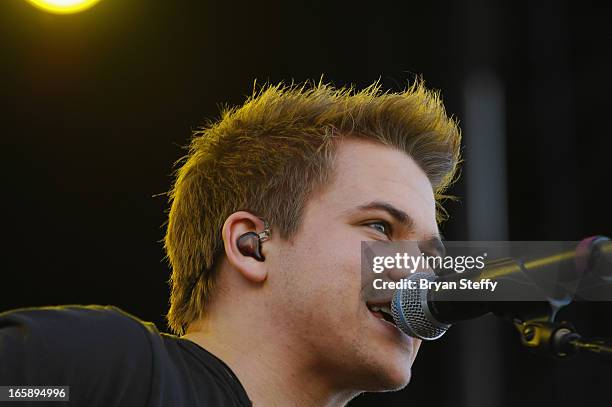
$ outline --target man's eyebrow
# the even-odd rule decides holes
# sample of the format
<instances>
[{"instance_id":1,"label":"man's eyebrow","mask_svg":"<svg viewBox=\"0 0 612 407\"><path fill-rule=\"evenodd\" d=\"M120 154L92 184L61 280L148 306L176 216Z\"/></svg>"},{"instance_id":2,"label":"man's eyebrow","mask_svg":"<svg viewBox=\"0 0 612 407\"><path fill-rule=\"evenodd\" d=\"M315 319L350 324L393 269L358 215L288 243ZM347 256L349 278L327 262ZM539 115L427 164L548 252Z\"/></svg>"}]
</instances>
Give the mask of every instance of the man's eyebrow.
<instances>
[{"instance_id":1,"label":"man's eyebrow","mask_svg":"<svg viewBox=\"0 0 612 407\"><path fill-rule=\"evenodd\" d=\"M406 212L392 205L391 203L383 201L373 201L366 204L360 205L353 209L346 211L349 213L353 213L362 210L381 210L386 212L398 222L400 223L409 230L414 230L415 222L413 218ZM422 243L429 243L423 245L422 249L430 254L437 255L444 255L446 251L443 241L444 237L438 232L423 237Z\"/></svg>"},{"instance_id":2,"label":"man's eyebrow","mask_svg":"<svg viewBox=\"0 0 612 407\"><path fill-rule=\"evenodd\" d=\"M392 205L391 203L382 201L373 201L366 204L360 205L354 209L347 212L354 212L364 210L378 210L385 211L399 223L400 223L408 229L414 229L415 223L414 219L410 215L404 211Z\"/></svg>"}]
</instances>

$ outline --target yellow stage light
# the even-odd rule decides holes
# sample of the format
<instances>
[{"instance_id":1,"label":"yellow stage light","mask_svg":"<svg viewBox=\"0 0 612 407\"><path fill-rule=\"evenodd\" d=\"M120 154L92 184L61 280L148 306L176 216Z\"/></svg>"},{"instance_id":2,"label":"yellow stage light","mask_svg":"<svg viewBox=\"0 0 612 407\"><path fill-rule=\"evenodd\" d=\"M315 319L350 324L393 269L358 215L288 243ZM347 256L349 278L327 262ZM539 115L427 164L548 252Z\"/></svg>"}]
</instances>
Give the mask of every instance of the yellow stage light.
<instances>
[{"instance_id":1,"label":"yellow stage light","mask_svg":"<svg viewBox=\"0 0 612 407\"><path fill-rule=\"evenodd\" d=\"M58 14L65 14L76 13L82 11L91 7L101 0L27 0L28 2L45 11Z\"/></svg>"}]
</instances>

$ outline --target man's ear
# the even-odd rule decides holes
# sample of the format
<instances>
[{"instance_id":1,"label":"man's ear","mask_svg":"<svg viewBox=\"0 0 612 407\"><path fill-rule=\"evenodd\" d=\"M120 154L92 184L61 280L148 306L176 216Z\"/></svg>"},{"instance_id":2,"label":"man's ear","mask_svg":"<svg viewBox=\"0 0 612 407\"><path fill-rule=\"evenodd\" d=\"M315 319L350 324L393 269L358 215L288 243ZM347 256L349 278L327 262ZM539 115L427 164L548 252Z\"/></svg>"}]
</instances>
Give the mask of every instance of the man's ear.
<instances>
[{"instance_id":1,"label":"man's ear","mask_svg":"<svg viewBox=\"0 0 612 407\"><path fill-rule=\"evenodd\" d=\"M227 261L245 278L250 281L256 283L262 283L267 277L267 269L264 262L253 257L242 253L238 246L238 239L245 234L249 232L259 233L265 229L264 222L256 216L246 211L239 211L230 215L226 220L223 226L222 233ZM261 250L263 254L264 249L262 245Z\"/></svg>"}]
</instances>

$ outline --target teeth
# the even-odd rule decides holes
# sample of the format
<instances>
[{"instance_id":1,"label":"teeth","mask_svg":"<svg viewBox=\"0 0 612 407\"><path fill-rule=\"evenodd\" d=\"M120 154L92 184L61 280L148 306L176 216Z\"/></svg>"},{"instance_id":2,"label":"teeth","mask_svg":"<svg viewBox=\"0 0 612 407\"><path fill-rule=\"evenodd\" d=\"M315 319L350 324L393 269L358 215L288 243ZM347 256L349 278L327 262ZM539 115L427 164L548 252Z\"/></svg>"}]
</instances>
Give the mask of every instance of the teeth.
<instances>
[{"instance_id":1,"label":"teeth","mask_svg":"<svg viewBox=\"0 0 612 407\"><path fill-rule=\"evenodd\" d=\"M393 315L392 314L388 306L375 306L373 305L368 307L374 312L383 312L389 315Z\"/></svg>"}]
</instances>

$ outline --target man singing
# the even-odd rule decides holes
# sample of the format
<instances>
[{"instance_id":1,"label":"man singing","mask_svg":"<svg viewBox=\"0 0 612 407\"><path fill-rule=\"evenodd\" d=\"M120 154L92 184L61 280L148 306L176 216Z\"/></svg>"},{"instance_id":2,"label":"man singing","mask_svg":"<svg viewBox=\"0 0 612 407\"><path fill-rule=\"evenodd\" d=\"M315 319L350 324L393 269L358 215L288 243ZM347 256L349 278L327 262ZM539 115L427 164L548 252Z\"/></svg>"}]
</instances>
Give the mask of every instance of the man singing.
<instances>
[{"instance_id":1,"label":"man singing","mask_svg":"<svg viewBox=\"0 0 612 407\"><path fill-rule=\"evenodd\" d=\"M243 106L225 111L220 119L196 132L169 194L171 204L164 246L172 269L169 326L177 336L158 332L153 324L143 322L114 307L74 306L14 310L0 315L0 385L70 385L70 406L342 406L360 393L396 390L407 386L420 341L403 334L387 317L390 298L376 298L361 279L361 241L427 240L438 235L436 203L453 179L459 159L460 133L455 121L448 117L438 96L419 81L402 93L387 93L377 83L363 90L338 89L326 84L295 86L268 86L254 94Z\"/></svg>"}]
</instances>

